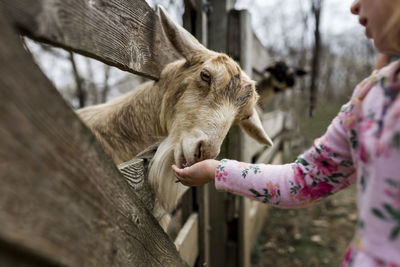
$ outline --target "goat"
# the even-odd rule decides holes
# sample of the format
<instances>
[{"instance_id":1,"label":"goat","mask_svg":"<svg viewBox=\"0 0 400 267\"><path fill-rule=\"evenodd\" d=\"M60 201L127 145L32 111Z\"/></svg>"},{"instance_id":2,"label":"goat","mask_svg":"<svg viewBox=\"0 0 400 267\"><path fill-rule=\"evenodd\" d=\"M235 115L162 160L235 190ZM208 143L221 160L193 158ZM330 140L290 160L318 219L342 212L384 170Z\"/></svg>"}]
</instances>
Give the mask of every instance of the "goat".
<instances>
[{"instance_id":1,"label":"goat","mask_svg":"<svg viewBox=\"0 0 400 267\"><path fill-rule=\"evenodd\" d=\"M165 66L158 81L152 81L142 84L136 89L106 103L77 110L78 115L94 133L117 164L130 160L140 152L156 142L161 141L150 164L148 178L156 196L156 202L153 212L157 219L158 209L162 208L169 212L175 207L180 197L188 187L176 182L170 166L174 163L180 167L189 166L204 159L215 158L219 153L221 145L231 126L237 123L248 134L261 143L272 146L272 142L263 129L258 115L255 109L258 98L255 88L255 83L244 73L236 62L226 55L209 50L202 45L189 33L170 19L163 9L159 8L158 12L164 32L182 58Z\"/></svg>"},{"instance_id":2,"label":"goat","mask_svg":"<svg viewBox=\"0 0 400 267\"><path fill-rule=\"evenodd\" d=\"M296 76L299 77L306 75L308 73L304 70L299 68L290 67L285 61L276 61L271 65L263 71L267 73L267 77L258 82L256 87L258 93L260 97L259 102L260 107L264 107L272 98L276 94L294 86Z\"/></svg>"}]
</instances>

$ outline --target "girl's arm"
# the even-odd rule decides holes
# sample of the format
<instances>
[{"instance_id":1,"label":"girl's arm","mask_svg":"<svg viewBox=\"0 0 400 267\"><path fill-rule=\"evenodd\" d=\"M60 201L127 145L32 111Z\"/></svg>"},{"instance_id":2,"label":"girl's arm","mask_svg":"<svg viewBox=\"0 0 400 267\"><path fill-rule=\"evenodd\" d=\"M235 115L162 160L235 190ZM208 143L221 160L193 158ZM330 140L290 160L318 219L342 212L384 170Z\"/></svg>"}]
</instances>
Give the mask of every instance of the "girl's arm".
<instances>
[{"instance_id":1,"label":"girl's arm","mask_svg":"<svg viewBox=\"0 0 400 267\"><path fill-rule=\"evenodd\" d=\"M198 163L189 168L179 169L175 166L173 167L178 179L185 185L196 186L210 182L215 178L216 189L223 190L282 207L292 207L303 206L326 197L342 189L355 182L355 169L351 158L350 147L351 138L347 137L344 125L352 122L352 118L346 115L346 105L343 110L333 121L324 135L314 141L313 147L301 155L294 163L283 165L251 164L225 159L220 161L208 160Z\"/></svg>"}]
</instances>

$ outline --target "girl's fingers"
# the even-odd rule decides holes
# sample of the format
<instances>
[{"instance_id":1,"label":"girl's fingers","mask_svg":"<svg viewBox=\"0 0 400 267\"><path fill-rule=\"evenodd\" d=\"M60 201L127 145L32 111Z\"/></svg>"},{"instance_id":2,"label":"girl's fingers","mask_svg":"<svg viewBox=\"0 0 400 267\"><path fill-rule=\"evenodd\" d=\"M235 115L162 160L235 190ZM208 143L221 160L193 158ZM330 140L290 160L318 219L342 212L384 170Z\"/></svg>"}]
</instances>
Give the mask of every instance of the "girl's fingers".
<instances>
[{"instance_id":1,"label":"girl's fingers","mask_svg":"<svg viewBox=\"0 0 400 267\"><path fill-rule=\"evenodd\" d=\"M184 185L189 186L193 186L192 181L191 183L190 177L186 177L187 175L185 177L185 171L187 174L187 169L179 169L176 165L172 165L172 168L174 172L175 176L178 180L177 179L177 183L178 181Z\"/></svg>"},{"instance_id":2,"label":"girl's fingers","mask_svg":"<svg viewBox=\"0 0 400 267\"><path fill-rule=\"evenodd\" d=\"M179 175L182 175L182 171L184 170L178 168L176 165L172 165L172 168L175 173Z\"/></svg>"},{"instance_id":3,"label":"girl's fingers","mask_svg":"<svg viewBox=\"0 0 400 267\"><path fill-rule=\"evenodd\" d=\"M175 173L175 176L177 180L176 179L175 183L180 183L184 184L185 183L185 179Z\"/></svg>"},{"instance_id":4,"label":"girl's fingers","mask_svg":"<svg viewBox=\"0 0 400 267\"><path fill-rule=\"evenodd\" d=\"M185 175L184 176L184 171L183 169L179 169L176 165L172 165L172 168L176 177L180 180L184 179Z\"/></svg>"},{"instance_id":5,"label":"girl's fingers","mask_svg":"<svg viewBox=\"0 0 400 267\"><path fill-rule=\"evenodd\" d=\"M181 180L185 179L176 173L174 173L175 177L180 180Z\"/></svg>"}]
</instances>

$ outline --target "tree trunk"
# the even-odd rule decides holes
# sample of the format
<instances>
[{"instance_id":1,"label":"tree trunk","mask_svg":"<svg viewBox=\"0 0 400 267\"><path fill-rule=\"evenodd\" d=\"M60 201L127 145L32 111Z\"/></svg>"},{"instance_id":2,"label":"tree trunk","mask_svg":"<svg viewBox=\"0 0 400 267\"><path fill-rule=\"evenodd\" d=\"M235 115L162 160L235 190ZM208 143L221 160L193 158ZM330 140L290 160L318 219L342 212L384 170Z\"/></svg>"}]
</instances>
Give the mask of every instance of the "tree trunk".
<instances>
[{"instance_id":1,"label":"tree trunk","mask_svg":"<svg viewBox=\"0 0 400 267\"><path fill-rule=\"evenodd\" d=\"M312 0L312 14L314 17L315 22L314 37L314 45L312 63L311 83L310 88L310 102L309 115L312 116L314 110L316 105L318 86L317 84L319 76L319 65L321 46L320 20L323 0Z\"/></svg>"},{"instance_id":2,"label":"tree trunk","mask_svg":"<svg viewBox=\"0 0 400 267\"><path fill-rule=\"evenodd\" d=\"M79 108L81 108L85 107L86 99L87 94L86 93L83 87L83 79L80 75L78 70L74 56L75 55L71 52L69 52L69 60L71 63L73 76L75 81L76 87L76 96L78 99L79 104Z\"/></svg>"}]
</instances>

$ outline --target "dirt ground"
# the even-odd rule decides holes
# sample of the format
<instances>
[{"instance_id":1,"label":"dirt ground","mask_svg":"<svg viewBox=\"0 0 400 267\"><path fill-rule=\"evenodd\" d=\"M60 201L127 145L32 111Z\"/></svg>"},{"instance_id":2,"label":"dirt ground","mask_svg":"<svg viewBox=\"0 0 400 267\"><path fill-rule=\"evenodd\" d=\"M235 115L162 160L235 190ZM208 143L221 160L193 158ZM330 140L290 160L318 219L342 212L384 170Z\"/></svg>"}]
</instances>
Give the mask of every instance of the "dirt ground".
<instances>
[{"instance_id":1,"label":"dirt ground","mask_svg":"<svg viewBox=\"0 0 400 267\"><path fill-rule=\"evenodd\" d=\"M357 220L356 209L356 188L353 186L325 200L308 208L287 210L271 208L268 215L262 232L258 238L252 253L252 267L266 267L270 266L289 267L295 266L308 267L313 267L322 266L327 267L340 266L341 261L349 243L352 238Z\"/></svg>"}]
</instances>

